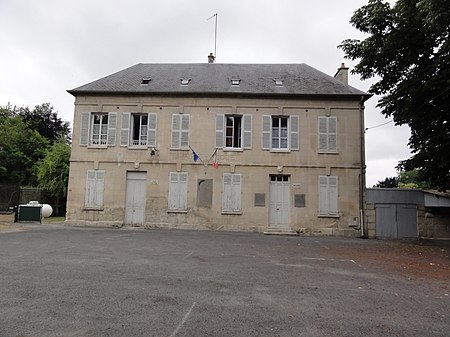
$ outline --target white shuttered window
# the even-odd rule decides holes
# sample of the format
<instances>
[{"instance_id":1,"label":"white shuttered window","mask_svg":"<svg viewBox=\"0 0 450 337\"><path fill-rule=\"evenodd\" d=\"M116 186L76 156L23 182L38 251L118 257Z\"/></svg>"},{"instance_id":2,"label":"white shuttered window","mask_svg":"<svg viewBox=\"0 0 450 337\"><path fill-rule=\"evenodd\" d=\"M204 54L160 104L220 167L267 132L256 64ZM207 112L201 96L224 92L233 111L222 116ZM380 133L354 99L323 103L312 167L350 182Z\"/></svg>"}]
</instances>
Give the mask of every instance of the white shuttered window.
<instances>
[{"instance_id":1,"label":"white shuttered window","mask_svg":"<svg viewBox=\"0 0 450 337\"><path fill-rule=\"evenodd\" d=\"M319 215L325 215L334 216L338 215L338 176L319 176Z\"/></svg>"},{"instance_id":2,"label":"white shuttered window","mask_svg":"<svg viewBox=\"0 0 450 337\"><path fill-rule=\"evenodd\" d=\"M293 116L278 116L264 115L262 118L262 149L265 150L285 151L292 150L299 150L299 116L291 115Z\"/></svg>"},{"instance_id":3,"label":"white shuttered window","mask_svg":"<svg viewBox=\"0 0 450 337\"><path fill-rule=\"evenodd\" d=\"M88 170L87 172L85 198L85 208L103 209L104 182L105 170Z\"/></svg>"},{"instance_id":4,"label":"white shuttered window","mask_svg":"<svg viewBox=\"0 0 450 337\"><path fill-rule=\"evenodd\" d=\"M222 212L227 213L227 212L236 213L241 213L241 187L242 183L241 174L223 173L223 183L222 206Z\"/></svg>"},{"instance_id":5,"label":"white shuttered window","mask_svg":"<svg viewBox=\"0 0 450 337\"><path fill-rule=\"evenodd\" d=\"M187 190L188 172L169 172L169 185L168 208L171 211L187 211Z\"/></svg>"},{"instance_id":6,"label":"white shuttered window","mask_svg":"<svg viewBox=\"0 0 450 337\"><path fill-rule=\"evenodd\" d=\"M215 148L238 149L252 149L252 114L238 115L227 115L219 114L216 115L215 128Z\"/></svg>"},{"instance_id":7,"label":"white shuttered window","mask_svg":"<svg viewBox=\"0 0 450 337\"><path fill-rule=\"evenodd\" d=\"M337 152L337 117L333 116L318 116L318 148L319 152Z\"/></svg>"},{"instance_id":8,"label":"white shuttered window","mask_svg":"<svg viewBox=\"0 0 450 337\"><path fill-rule=\"evenodd\" d=\"M172 114L172 123L171 146L172 149L184 149L188 148L189 144L189 136L190 114Z\"/></svg>"},{"instance_id":9,"label":"white shuttered window","mask_svg":"<svg viewBox=\"0 0 450 337\"><path fill-rule=\"evenodd\" d=\"M117 114L113 112L107 113L93 113L85 112L81 114L80 137L80 146L89 146L98 147L115 146L116 142L116 132Z\"/></svg>"}]
</instances>

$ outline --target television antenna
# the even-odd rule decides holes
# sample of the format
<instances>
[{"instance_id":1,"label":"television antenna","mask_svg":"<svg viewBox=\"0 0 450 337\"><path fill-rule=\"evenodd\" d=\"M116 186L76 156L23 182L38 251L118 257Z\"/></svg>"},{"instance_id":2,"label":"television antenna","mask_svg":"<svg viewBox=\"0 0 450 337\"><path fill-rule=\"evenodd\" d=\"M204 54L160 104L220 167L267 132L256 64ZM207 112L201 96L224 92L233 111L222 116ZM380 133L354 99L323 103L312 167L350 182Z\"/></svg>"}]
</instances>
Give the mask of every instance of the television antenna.
<instances>
[{"instance_id":1,"label":"television antenna","mask_svg":"<svg viewBox=\"0 0 450 337\"><path fill-rule=\"evenodd\" d=\"M218 19L218 15L216 12L215 14L208 18L207 21L208 21L213 18L215 18L215 22L214 39L214 56L216 59L217 55L217 31Z\"/></svg>"}]
</instances>

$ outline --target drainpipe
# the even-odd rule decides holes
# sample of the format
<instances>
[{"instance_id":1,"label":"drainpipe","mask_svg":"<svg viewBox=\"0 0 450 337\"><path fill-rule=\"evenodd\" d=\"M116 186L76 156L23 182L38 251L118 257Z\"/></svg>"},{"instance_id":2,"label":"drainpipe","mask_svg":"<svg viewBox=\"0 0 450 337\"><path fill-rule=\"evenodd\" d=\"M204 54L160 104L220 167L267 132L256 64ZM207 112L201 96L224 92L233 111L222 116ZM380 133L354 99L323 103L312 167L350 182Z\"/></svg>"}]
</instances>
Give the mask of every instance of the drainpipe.
<instances>
[{"instance_id":1,"label":"drainpipe","mask_svg":"<svg viewBox=\"0 0 450 337\"><path fill-rule=\"evenodd\" d=\"M359 178L359 196L360 216L360 220L361 236L362 238L366 237L364 230L365 207L364 196L366 181L365 176L366 172L365 155L365 134L364 111L364 97L361 97L360 108L359 106L360 116L360 154L361 160Z\"/></svg>"}]
</instances>

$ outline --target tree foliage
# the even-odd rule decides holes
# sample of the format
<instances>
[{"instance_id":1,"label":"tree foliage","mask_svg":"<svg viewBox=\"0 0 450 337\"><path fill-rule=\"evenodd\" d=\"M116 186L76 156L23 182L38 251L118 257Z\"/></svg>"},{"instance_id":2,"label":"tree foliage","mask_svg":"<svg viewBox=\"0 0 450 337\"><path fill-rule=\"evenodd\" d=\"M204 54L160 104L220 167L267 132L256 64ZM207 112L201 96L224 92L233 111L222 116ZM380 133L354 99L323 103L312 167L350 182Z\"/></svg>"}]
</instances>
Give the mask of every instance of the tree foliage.
<instances>
[{"instance_id":1,"label":"tree foliage","mask_svg":"<svg viewBox=\"0 0 450 337\"><path fill-rule=\"evenodd\" d=\"M399 163L399 169L406 171L417 169L419 180L427 182L430 186L445 190L450 188L450 129L449 115L450 101L450 2L446 0L398 0L392 7L388 2L380 0L369 0L368 4L357 10L349 21L359 30L369 36L363 40L352 39L344 40L339 47L343 49L347 58L360 61L352 72L360 75L363 80L375 77L380 79L368 89L371 94L381 95L378 106L386 117L392 117L396 125L408 124L411 130L411 136L408 143L413 154L411 158Z\"/></svg>"},{"instance_id":2,"label":"tree foliage","mask_svg":"<svg viewBox=\"0 0 450 337\"><path fill-rule=\"evenodd\" d=\"M0 107L0 182L5 182L18 183L25 186L38 186L38 163L45 157L47 149L55 142L68 142L70 138L70 131L68 122L62 122L48 102L37 106L32 111L27 107L18 108L14 107L9 104L4 107Z\"/></svg>"},{"instance_id":3,"label":"tree foliage","mask_svg":"<svg viewBox=\"0 0 450 337\"><path fill-rule=\"evenodd\" d=\"M70 146L63 138L60 138L54 142L50 149L46 150L45 156L38 164L38 174L37 174L39 186L45 190L51 195L58 198L66 196L67 192L68 178L69 174Z\"/></svg>"}]
</instances>

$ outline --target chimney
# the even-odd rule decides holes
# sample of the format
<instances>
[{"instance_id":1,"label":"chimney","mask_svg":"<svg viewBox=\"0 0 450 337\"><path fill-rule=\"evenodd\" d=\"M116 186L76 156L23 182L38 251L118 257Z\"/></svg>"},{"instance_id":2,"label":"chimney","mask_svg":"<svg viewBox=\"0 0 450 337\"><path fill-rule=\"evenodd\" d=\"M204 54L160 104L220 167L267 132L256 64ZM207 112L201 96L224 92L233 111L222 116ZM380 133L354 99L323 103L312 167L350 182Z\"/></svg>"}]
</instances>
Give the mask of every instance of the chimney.
<instances>
[{"instance_id":1,"label":"chimney","mask_svg":"<svg viewBox=\"0 0 450 337\"><path fill-rule=\"evenodd\" d=\"M214 53L210 53L208 56L208 63L214 63L215 57L213 54Z\"/></svg>"},{"instance_id":2,"label":"chimney","mask_svg":"<svg viewBox=\"0 0 450 337\"><path fill-rule=\"evenodd\" d=\"M341 67L339 68L334 76L334 78L335 78L345 84L348 85L348 70L349 68L345 66L345 63L341 63Z\"/></svg>"}]
</instances>

